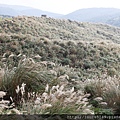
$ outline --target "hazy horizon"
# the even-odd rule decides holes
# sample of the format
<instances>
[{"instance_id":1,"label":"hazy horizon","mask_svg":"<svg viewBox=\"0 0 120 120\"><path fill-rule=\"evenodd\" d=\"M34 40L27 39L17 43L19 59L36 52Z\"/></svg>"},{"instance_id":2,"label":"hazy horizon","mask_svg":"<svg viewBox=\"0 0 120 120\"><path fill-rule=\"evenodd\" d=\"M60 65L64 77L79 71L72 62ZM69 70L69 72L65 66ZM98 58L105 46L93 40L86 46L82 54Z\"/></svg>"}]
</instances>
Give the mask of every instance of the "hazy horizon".
<instances>
[{"instance_id":1,"label":"hazy horizon","mask_svg":"<svg viewBox=\"0 0 120 120\"><path fill-rule=\"evenodd\" d=\"M47 11L60 14L68 14L74 11L85 8L119 8L120 10L120 7L118 3L120 1L116 0L110 0L112 1L104 0L99 1L93 0L80 0L82 1L78 0L51 0L36 0L36 2L32 0L8 0L10 1L6 0L0 0L0 4L15 5L25 6L34 8L39 9L45 11Z\"/></svg>"}]
</instances>

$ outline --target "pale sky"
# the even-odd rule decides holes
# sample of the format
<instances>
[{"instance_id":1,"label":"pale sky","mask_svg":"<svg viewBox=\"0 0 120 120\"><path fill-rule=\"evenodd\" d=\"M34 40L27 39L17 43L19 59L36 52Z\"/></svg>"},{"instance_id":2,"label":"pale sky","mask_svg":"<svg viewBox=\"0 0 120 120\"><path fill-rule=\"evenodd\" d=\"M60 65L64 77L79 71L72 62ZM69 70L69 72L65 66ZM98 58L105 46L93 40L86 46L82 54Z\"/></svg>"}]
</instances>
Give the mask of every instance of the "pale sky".
<instances>
[{"instance_id":1,"label":"pale sky","mask_svg":"<svg viewBox=\"0 0 120 120\"><path fill-rule=\"evenodd\" d=\"M114 8L120 8L120 0L0 0L0 4L5 4L16 5L20 5L29 6L34 8L38 8L38 9L47 11L57 13L63 14L67 14L76 10L84 8L100 7L102 7L109 8L107 7Z\"/></svg>"}]
</instances>

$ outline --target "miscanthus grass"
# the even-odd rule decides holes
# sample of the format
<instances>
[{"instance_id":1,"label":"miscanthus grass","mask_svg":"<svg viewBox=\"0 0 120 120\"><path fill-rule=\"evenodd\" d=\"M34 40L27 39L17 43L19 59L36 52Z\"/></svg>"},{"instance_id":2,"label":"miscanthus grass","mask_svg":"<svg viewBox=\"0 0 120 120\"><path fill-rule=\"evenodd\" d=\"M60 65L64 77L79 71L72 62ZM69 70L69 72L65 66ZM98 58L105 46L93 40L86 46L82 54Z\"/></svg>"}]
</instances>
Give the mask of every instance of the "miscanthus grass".
<instances>
[{"instance_id":1,"label":"miscanthus grass","mask_svg":"<svg viewBox=\"0 0 120 120\"><path fill-rule=\"evenodd\" d=\"M114 113L120 113L120 80L119 76L113 76L111 77L107 74L106 73L101 76L88 79L81 81L77 69L73 68L70 68L69 65L65 66L54 64L51 62L45 61L39 62L35 62L34 59L24 57L24 59L20 60L17 67L9 68L7 69L1 68L0 73L0 108L1 112L0 113L13 114L11 113L22 114L61 114L65 113L76 114L87 114L106 113L110 113L109 109L112 109L113 114ZM3 98L7 96L7 101ZM8 109L10 108L11 110Z\"/></svg>"},{"instance_id":2,"label":"miscanthus grass","mask_svg":"<svg viewBox=\"0 0 120 120\"><path fill-rule=\"evenodd\" d=\"M99 78L100 77L93 78L95 79L90 79L86 80L84 86L85 84L85 90L86 92L91 94L91 98L100 97L102 97L105 102L106 102L107 106L107 108L109 108L113 110L113 113L118 113L116 114L120 113L120 77L116 76L111 77L109 76L105 73L104 75Z\"/></svg>"},{"instance_id":3,"label":"miscanthus grass","mask_svg":"<svg viewBox=\"0 0 120 120\"><path fill-rule=\"evenodd\" d=\"M61 85L52 86L51 89L47 83L45 90L42 94L28 93L28 97L31 98L29 101L23 103L21 107L22 112L23 111L26 111L26 114L59 114L63 114L67 113L74 114L94 114L94 111L92 109L92 105L90 105L88 101L88 96L89 98L90 94L85 94L81 91L75 91L73 86L71 89L66 89L66 85ZM36 97L36 98L34 97L35 95Z\"/></svg>"}]
</instances>

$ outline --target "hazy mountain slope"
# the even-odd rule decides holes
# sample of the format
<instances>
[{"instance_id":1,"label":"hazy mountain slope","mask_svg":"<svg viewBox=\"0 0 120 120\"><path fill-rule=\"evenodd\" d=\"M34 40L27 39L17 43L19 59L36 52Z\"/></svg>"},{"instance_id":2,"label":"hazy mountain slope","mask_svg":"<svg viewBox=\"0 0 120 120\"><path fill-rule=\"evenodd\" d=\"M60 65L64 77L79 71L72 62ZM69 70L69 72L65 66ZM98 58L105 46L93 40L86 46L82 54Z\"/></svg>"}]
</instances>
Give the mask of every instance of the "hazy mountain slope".
<instances>
[{"instance_id":1,"label":"hazy mountain slope","mask_svg":"<svg viewBox=\"0 0 120 120\"><path fill-rule=\"evenodd\" d=\"M44 11L37 9L30 8L32 9L28 9L20 11L22 15L33 16L39 16L39 17L44 14L44 15L48 15L50 17L55 17L53 18L63 16L60 14L53 13L45 11Z\"/></svg>"},{"instance_id":2,"label":"hazy mountain slope","mask_svg":"<svg viewBox=\"0 0 120 120\"><path fill-rule=\"evenodd\" d=\"M50 17L59 17L63 15L54 13L51 12L43 11L39 9L37 9L30 7L15 5L10 5L0 4L0 15L5 15L16 16L20 15L18 16L22 15L33 16L38 16L39 17L43 14L44 14Z\"/></svg>"},{"instance_id":3,"label":"hazy mountain slope","mask_svg":"<svg viewBox=\"0 0 120 120\"><path fill-rule=\"evenodd\" d=\"M15 16L21 15L20 12L15 10L11 8L4 7L0 7L0 15L4 15Z\"/></svg>"},{"instance_id":4,"label":"hazy mountain slope","mask_svg":"<svg viewBox=\"0 0 120 120\"><path fill-rule=\"evenodd\" d=\"M39 17L43 14L47 15L48 17L59 18L71 19L72 20L84 22L103 23L112 25L116 26L120 27L119 20L113 20L117 18L120 16L120 9L110 8L94 8L82 9L78 10L66 15L64 15L53 13L47 11L43 11L39 9L37 9L30 7L25 6L13 5L0 4L0 15L15 16L19 16L17 15L22 16L22 15L31 16L35 16Z\"/></svg>"},{"instance_id":5,"label":"hazy mountain slope","mask_svg":"<svg viewBox=\"0 0 120 120\"><path fill-rule=\"evenodd\" d=\"M112 18L105 22L108 24L109 24L120 27L120 16L119 16Z\"/></svg>"},{"instance_id":6,"label":"hazy mountain slope","mask_svg":"<svg viewBox=\"0 0 120 120\"><path fill-rule=\"evenodd\" d=\"M70 20L75 20L83 22L94 22L99 23L97 22L102 23L106 23L111 24L108 22L106 22L110 20L108 19L112 19L112 18L120 16L120 9L110 8L89 8L87 9L81 9L73 12L67 15L63 16L63 18L72 19Z\"/></svg>"}]
</instances>

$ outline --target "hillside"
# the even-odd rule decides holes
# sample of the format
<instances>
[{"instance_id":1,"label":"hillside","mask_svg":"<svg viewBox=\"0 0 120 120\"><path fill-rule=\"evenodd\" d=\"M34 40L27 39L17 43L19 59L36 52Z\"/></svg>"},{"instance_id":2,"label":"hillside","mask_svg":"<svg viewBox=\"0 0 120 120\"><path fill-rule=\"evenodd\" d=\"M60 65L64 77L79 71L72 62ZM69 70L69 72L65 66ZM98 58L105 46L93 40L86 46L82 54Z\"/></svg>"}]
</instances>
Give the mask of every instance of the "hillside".
<instances>
[{"instance_id":1,"label":"hillside","mask_svg":"<svg viewBox=\"0 0 120 120\"><path fill-rule=\"evenodd\" d=\"M17 34L30 35L34 37L45 37L49 39L53 39L72 40L81 40L85 41L98 40L108 40L112 41L116 43L120 43L120 28L114 27L108 25L98 24L94 24L77 22L69 20L56 19L48 18L27 17L26 17L16 17L12 19L4 19L0 24L0 31L1 33L12 34L16 33Z\"/></svg>"},{"instance_id":2,"label":"hillside","mask_svg":"<svg viewBox=\"0 0 120 120\"><path fill-rule=\"evenodd\" d=\"M7 15L12 16L16 16L20 13L19 12L14 10L15 9L10 8L0 7L0 15Z\"/></svg>"},{"instance_id":3,"label":"hillside","mask_svg":"<svg viewBox=\"0 0 120 120\"><path fill-rule=\"evenodd\" d=\"M12 96L16 109L19 109L18 113L23 113L24 111L28 114L52 114L56 113L60 114L67 113L71 114L75 113L80 114L95 114L108 113L110 114L119 113L119 99L118 94L119 90L120 70L120 28L102 24L94 24L61 19L56 19L45 17L34 17L18 16L20 17L6 18L2 18L0 21L0 91L7 91L7 95L3 98L8 100L9 97ZM12 109L8 109L8 113L12 113ZM33 94L34 91L37 94ZM38 99L37 103L33 103L37 101ZM28 99L28 95L30 96Z\"/></svg>"},{"instance_id":4,"label":"hillside","mask_svg":"<svg viewBox=\"0 0 120 120\"><path fill-rule=\"evenodd\" d=\"M17 54L21 52L27 55L32 56L32 54L38 54L42 56L42 60L51 60L55 62L59 62L63 64L64 65L68 65L79 67L83 69L86 68L97 68L100 66L102 67L108 65L107 67L111 67L114 65L116 71L119 73L119 66L115 66L119 61L119 54L120 32L120 28L113 27L106 25L98 24L82 23L68 20L64 20L48 18L28 17L14 17L16 18L3 19L0 23L0 33L1 51L1 55L8 50ZM98 61L100 62L98 66ZM87 65L88 67L85 66Z\"/></svg>"}]
</instances>

